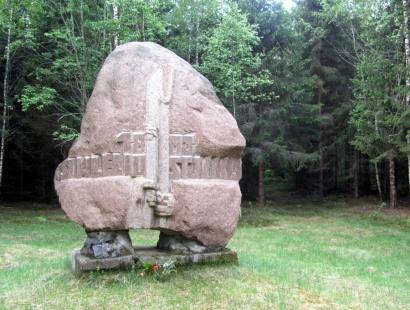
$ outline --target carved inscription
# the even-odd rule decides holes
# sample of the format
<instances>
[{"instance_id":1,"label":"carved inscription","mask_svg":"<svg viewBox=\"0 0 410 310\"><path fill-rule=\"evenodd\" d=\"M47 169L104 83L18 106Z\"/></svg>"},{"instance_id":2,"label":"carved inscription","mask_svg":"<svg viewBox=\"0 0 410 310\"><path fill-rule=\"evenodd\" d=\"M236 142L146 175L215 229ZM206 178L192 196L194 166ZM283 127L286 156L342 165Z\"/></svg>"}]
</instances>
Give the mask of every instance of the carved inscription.
<instances>
[{"instance_id":1,"label":"carved inscription","mask_svg":"<svg viewBox=\"0 0 410 310\"><path fill-rule=\"evenodd\" d=\"M80 178L112 176L122 175L135 177L145 175L145 163L146 159L145 152L145 132L123 132L117 135L113 147L113 152L98 154L94 154L87 156L70 157L61 163L56 172L56 178L59 180L75 178Z\"/></svg>"},{"instance_id":2,"label":"carved inscription","mask_svg":"<svg viewBox=\"0 0 410 310\"><path fill-rule=\"evenodd\" d=\"M141 176L146 176L146 140L152 136L144 132L122 132L116 136L112 152L100 154L92 154L87 156L69 157L61 163L56 172L56 178L60 180L76 178L92 178L108 176L117 176L121 175L134 177ZM201 157L196 154L196 139L195 134L169 134L169 174L171 180L182 179L216 179L239 180L241 177L241 162L240 158L225 157Z\"/></svg>"},{"instance_id":3,"label":"carved inscription","mask_svg":"<svg viewBox=\"0 0 410 310\"><path fill-rule=\"evenodd\" d=\"M194 134L179 135L177 134L170 134L170 179L185 179L189 178L200 179L220 179L239 180L241 177L241 162L240 158L222 157L201 157L196 154L196 140Z\"/></svg>"}]
</instances>

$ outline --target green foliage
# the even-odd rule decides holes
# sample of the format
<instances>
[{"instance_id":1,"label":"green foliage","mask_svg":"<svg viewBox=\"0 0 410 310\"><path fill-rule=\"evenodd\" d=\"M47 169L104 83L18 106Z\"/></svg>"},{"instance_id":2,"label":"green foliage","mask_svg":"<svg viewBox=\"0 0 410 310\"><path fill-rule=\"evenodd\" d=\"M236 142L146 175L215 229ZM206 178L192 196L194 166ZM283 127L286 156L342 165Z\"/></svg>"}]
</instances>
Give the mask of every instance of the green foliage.
<instances>
[{"instance_id":1,"label":"green foliage","mask_svg":"<svg viewBox=\"0 0 410 310\"><path fill-rule=\"evenodd\" d=\"M22 39L14 42L14 50L17 50L19 41L26 48L33 48L32 57L24 59L23 68L28 71L25 76L25 83L16 95L22 105L22 110L27 112L35 110L46 113L53 117L57 116L59 127L53 134L58 142L71 143L78 133L82 116L85 111L85 106L92 91L95 79L103 61L110 51L114 48L113 44L114 36L121 43L137 40L161 41L165 35L165 21L161 16L164 3L157 1L132 1L126 0L114 1L119 11L119 19L114 18L112 11L113 1L94 2L79 0L73 0L62 2L53 0L49 2L39 1L29 5L21 4L31 22L26 25L17 22L16 26L25 27Z\"/></svg>"},{"instance_id":2,"label":"green foliage","mask_svg":"<svg viewBox=\"0 0 410 310\"><path fill-rule=\"evenodd\" d=\"M23 89L21 94L20 101L23 111L27 111L32 108L37 109L41 111L50 106L54 104L54 102L57 92L54 88L44 87L39 86L35 87L30 85L26 85Z\"/></svg>"},{"instance_id":3,"label":"green foliage","mask_svg":"<svg viewBox=\"0 0 410 310\"><path fill-rule=\"evenodd\" d=\"M227 107L236 115L237 104L251 99L252 96L250 90L252 88L262 87L270 82L265 71L257 72L261 65L261 60L259 56L252 54L252 47L256 45L259 41L254 27L248 23L245 15L240 12L237 8L233 7L224 15L221 23L215 30L209 40L209 45L206 47L203 58L203 62L200 69L214 84L218 93Z\"/></svg>"},{"instance_id":4,"label":"green foliage","mask_svg":"<svg viewBox=\"0 0 410 310\"><path fill-rule=\"evenodd\" d=\"M112 19L108 19L104 22L109 26L113 25L113 35L119 36L119 44L134 41L149 41L160 42L164 37L166 32L165 29L166 23L161 17L161 10L165 4L164 1L152 0L147 1L143 0L116 0L112 1L107 1L106 6L114 5L114 3L118 6L119 14L118 20Z\"/></svg>"},{"instance_id":5,"label":"green foliage","mask_svg":"<svg viewBox=\"0 0 410 310\"><path fill-rule=\"evenodd\" d=\"M0 0L0 48L5 51L9 14L13 11L10 43L11 63L7 141L13 144L12 153L5 157L15 159L15 165L21 167L40 160L53 166L57 156L61 156L78 135L81 121L88 100L92 93L95 80L105 58L115 47L115 41L121 44L136 40L157 42L172 50L192 64L212 82L222 102L234 115L247 141L246 154L255 165L261 162L277 176L286 176L312 191L316 190L322 173L325 190L349 190L354 166L351 156L354 147L366 161L383 162L388 151L393 151L399 161L410 152L405 136L410 123L410 110L404 103L406 93L402 5L400 1L380 0L300 0L291 12L285 11L280 1L256 0L252 1L240 0L225 1L213 0L110 0L100 1L78 0L57 1ZM39 145L47 145L47 149L35 152ZM22 184L21 180L14 179L14 184ZM4 70L4 58L0 67Z\"/></svg>"},{"instance_id":6,"label":"green foliage","mask_svg":"<svg viewBox=\"0 0 410 310\"><path fill-rule=\"evenodd\" d=\"M79 132L75 129L67 126L64 124L62 124L57 131L53 132L53 134L52 134L56 141L58 141L61 143L69 143L73 141L79 136Z\"/></svg>"},{"instance_id":7,"label":"green foliage","mask_svg":"<svg viewBox=\"0 0 410 310\"><path fill-rule=\"evenodd\" d=\"M199 66L202 61L203 54L209 42L209 38L215 28L220 23L222 12L221 3L217 0L181 0L177 1L171 1L172 5L164 17L167 24L166 29L168 34L164 41L166 46L174 51L180 56L190 63Z\"/></svg>"},{"instance_id":8,"label":"green foliage","mask_svg":"<svg viewBox=\"0 0 410 310\"><path fill-rule=\"evenodd\" d=\"M387 151L394 150L396 154L408 154L409 150L406 140L406 129L410 123L408 108L405 103L405 97L406 91L403 85L406 73L404 58L404 53L401 47L403 40L400 34L401 30L400 7L385 1L378 1L371 7L373 14L362 19L361 27L363 30L360 38L367 47L360 52L360 57L356 67L357 73L354 79L354 97L353 102L354 106L350 113L349 125L354 129L354 137L351 142L359 151L367 155L376 162L383 161L387 156ZM370 8L366 7L366 11L358 12L356 14L368 14ZM374 29L383 36L374 36Z\"/></svg>"}]
</instances>

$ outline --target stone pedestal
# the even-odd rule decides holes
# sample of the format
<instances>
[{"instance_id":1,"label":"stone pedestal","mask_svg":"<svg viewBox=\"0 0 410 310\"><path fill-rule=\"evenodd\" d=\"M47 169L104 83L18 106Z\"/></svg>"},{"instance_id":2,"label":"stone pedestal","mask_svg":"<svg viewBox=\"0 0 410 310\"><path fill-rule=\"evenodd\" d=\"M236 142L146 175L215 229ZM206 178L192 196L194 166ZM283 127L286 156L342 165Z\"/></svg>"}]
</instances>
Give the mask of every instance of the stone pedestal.
<instances>
[{"instance_id":1,"label":"stone pedestal","mask_svg":"<svg viewBox=\"0 0 410 310\"><path fill-rule=\"evenodd\" d=\"M81 254L80 250L78 249L73 250L71 254L71 263L72 271L77 275L87 272L97 270L121 269L142 268L145 263L155 263L162 264L171 260L178 266L194 264L209 263L238 263L237 253L234 251L226 248L220 251L201 253L176 253L171 251L161 250L155 247L136 247L134 250L134 255L130 255L108 258L91 258Z\"/></svg>"},{"instance_id":2,"label":"stone pedestal","mask_svg":"<svg viewBox=\"0 0 410 310\"><path fill-rule=\"evenodd\" d=\"M91 258L82 254L80 249L74 249L71 254L71 266L73 274L79 275L86 272L93 271L101 270L118 269L123 269L132 268L135 264L133 255L105 258Z\"/></svg>"}]
</instances>

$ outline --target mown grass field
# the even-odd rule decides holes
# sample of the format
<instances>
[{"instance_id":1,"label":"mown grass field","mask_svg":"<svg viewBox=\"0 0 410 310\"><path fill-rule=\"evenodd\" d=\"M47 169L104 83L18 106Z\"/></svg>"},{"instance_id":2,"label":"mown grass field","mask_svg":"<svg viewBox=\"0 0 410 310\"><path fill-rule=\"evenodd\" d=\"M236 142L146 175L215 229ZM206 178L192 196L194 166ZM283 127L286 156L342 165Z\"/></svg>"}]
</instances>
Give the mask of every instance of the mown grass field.
<instances>
[{"instance_id":1,"label":"mown grass field","mask_svg":"<svg viewBox=\"0 0 410 310\"><path fill-rule=\"evenodd\" d=\"M376 204L370 201L355 202L339 198L321 202L294 201L290 203L276 203L264 208L244 207L239 227L229 246L239 252L240 265L207 265L179 268L176 274L166 281L157 281L150 276L141 277L138 271L95 272L76 278L70 273L68 255L71 249L81 246L84 236L83 230L67 219L62 211L31 204L0 206L0 309L241 309L410 309L410 213L405 210L389 212L377 209ZM132 236L135 245L155 245L158 235L156 231L133 231Z\"/></svg>"}]
</instances>

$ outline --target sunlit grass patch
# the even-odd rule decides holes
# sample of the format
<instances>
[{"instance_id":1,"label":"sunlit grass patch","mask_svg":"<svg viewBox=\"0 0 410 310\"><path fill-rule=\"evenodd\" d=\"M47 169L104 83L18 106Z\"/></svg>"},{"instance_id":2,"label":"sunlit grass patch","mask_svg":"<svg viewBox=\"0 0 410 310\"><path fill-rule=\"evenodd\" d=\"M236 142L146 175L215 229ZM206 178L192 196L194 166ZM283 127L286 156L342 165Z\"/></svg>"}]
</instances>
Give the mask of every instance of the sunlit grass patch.
<instances>
[{"instance_id":1,"label":"sunlit grass patch","mask_svg":"<svg viewBox=\"0 0 410 310\"><path fill-rule=\"evenodd\" d=\"M244 207L240 224L229 246L238 251L240 265L203 265L180 268L167 281L158 281L148 276L141 276L139 270L94 272L77 277L70 273L68 255L73 248L81 247L85 234L81 227L69 221L61 211L44 207L0 208L0 309L87 309L97 307L108 309L133 309L137 308L160 309L341 309L349 308L370 309L410 309L410 235L407 227L402 223L409 221L408 213L392 213L381 211L367 201L355 202L339 199L335 201L296 201L292 203L277 203L264 208ZM158 238L158 231L135 230L130 234L136 246L155 245Z\"/></svg>"}]
</instances>

